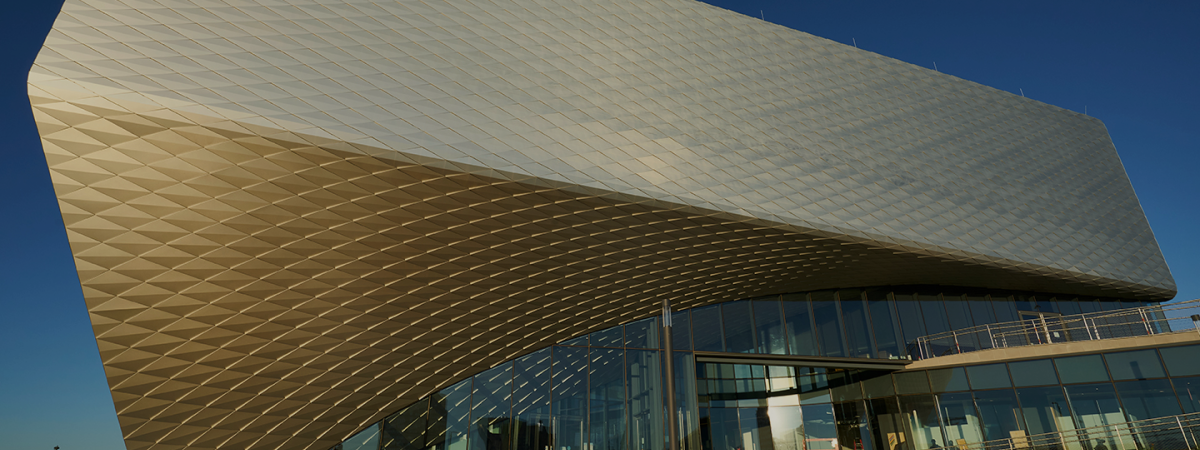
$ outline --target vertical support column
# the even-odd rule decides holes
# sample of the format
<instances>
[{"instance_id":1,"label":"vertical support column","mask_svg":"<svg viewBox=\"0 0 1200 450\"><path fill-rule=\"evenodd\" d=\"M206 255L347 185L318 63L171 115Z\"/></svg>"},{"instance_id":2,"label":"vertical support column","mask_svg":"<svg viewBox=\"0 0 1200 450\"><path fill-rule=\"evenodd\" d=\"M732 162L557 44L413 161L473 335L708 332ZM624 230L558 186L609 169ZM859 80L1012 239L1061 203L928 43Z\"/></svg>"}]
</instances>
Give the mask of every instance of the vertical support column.
<instances>
[{"instance_id":1,"label":"vertical support column","mask_svg":"<svg viewBox=\"0 0 1200 450\"><path fill-rule=\"evenodd\" d=\"M678 450L677 434L676 396L674 380L672 333L672 315L669 300L663 298L662 305L662 325L664 349L664 363L666 380L667 402L668 440L667 450Z\"/></svg>"}]
</instances>

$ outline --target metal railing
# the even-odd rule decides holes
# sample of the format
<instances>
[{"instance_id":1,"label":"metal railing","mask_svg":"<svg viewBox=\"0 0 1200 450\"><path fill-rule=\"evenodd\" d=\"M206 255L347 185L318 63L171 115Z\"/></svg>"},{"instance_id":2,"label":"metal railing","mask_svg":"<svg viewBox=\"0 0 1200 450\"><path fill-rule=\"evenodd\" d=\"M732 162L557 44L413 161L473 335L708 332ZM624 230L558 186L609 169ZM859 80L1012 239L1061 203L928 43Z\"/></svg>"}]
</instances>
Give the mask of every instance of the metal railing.
<instances>
[{"instance_id":1,"label":"metal railing","mask_svg":"<svg viewBox=\"0 0 1200 450\"><path fill-rule=\"evenodd\" d=\"M1200 299L1176 303L1071 315L1021 312L1031 316L1019 321L990 324L920 337L910 344L909 354L921 359L988 349L1034 345L1162 334L1198 329L1197 323L1200 319Z\"/></svg>"},{"instance_id":2,"label":"metal railing","mask_svg":"<svg viewBox=\"0 0 1200 450\"><path fill-rule=\"evenodd\" d=\"M947 450L1129 450L1167 450L1200 449L1197 437L1200 433L1200 413L1181 415L1102 425L1042 434L1026 435L1021 431L1012 432L1009 438L973 443L967 443L961 440L942 449Z\"/></svg>"}]
</instances>

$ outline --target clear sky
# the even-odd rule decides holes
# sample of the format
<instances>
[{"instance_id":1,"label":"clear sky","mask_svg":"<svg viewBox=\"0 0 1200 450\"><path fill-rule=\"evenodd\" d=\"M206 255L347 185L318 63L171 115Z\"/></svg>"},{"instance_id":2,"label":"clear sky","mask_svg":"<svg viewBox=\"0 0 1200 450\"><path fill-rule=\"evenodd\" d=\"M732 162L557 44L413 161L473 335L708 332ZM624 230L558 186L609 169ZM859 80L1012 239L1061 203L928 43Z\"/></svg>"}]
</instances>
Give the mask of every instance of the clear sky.
<instances>
[{"instance_id":1,"label":"clear sky","mask_svg":"<svg viewBox=\"0 0 1200 450\"><path fill-rule=\"evenodd\" d=\"M712 4L925 67L1015 93L1058 106L1096 116L1105 122L1179 287L1179 299L1200 299L1200 240L1195 237L1200 224L1200 40L1200 2L1013 1L997 2L931 1L914 2L823 0L720 0ZM0 135L4 135L0 187L7 199L0 215L0 449L116 450L124 448L30 110L25 87L27 73L62 0L8 0L0 20Z\"/></svg>"}]
</instances>

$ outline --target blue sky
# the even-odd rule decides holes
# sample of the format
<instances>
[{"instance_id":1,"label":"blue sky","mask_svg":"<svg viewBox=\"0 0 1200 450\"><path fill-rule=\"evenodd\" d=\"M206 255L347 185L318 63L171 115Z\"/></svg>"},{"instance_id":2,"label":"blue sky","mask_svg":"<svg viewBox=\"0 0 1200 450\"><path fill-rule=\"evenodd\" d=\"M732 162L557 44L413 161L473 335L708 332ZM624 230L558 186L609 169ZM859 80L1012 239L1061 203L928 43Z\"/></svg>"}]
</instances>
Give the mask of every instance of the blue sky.
<instances>
[{"instance_id":1,"label":"blue sky","mask_svg":"<svg viewBox=\"0 0 1200 450\"><path fill-rule=\"evenodd\" d=\"M1179 299L1200 299L1200 241L1194 236L1200 219L1200 85L1200 26L1200 2L1009 1L1003 2L907 2L724 0L710 3L901 60L988 85L1068 109L1087 112L1105 122L1179 286ZM0 19L0 121L4 158L0 168L0 189L7 197L0 225L0 397L0 448L124 449L28 103L25 87L27 72L58 9L61 0L13 1Z\"/></svg>"}]
</instances>

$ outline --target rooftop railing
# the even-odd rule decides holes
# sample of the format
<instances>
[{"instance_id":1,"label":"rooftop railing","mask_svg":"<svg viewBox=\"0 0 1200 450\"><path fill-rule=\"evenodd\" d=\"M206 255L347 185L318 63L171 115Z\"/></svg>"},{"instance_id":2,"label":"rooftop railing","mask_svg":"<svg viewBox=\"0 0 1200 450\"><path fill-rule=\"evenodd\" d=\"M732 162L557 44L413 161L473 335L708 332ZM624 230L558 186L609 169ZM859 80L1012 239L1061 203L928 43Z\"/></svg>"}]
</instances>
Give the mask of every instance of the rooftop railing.
<instances>
[{"instance_id":1,"label":"rooftop railing","mask_svg":"<svg viewBox=\"0 0 1200 450\"><path fill-rule=\"evenodd\" d=\"M1070 315L1036 312L1021 312L1025 318L1019 321L991 324L920 337L913 342L910 353L921 359L988 349L1152 335L1195 330L1200 319L1200 299L1176 303Z\"/></svg>"},{"instance_id":2,"label":"rooftop railing","mask_svg":"<svg viewBox=\"0 0 1200 450\"><path fill-rule=\"evenodd\" d=\"M1200 432L1200 413L1181 415L1102 425L1027 436L1022 430L1011 431L1009 438L967 444L964 439L947 445L943 450L1148 450L1179 450L1200 448L1197 437Z\"/></svg>"}]
</instances>

